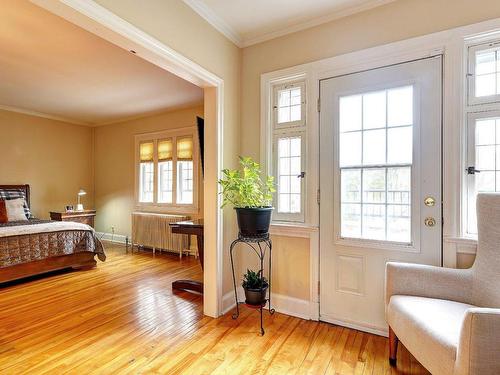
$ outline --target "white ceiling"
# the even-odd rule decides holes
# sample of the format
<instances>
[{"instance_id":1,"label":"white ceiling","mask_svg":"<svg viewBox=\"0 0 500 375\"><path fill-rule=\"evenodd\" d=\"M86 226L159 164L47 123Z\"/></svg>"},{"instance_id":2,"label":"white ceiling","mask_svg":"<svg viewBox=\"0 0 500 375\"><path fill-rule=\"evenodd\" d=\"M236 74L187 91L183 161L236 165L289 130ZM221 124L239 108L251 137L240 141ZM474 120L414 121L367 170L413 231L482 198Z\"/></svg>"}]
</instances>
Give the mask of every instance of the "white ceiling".
<instances>
[{"instance_id":1,"label":"white ceiling","mask_svg":"<svg viewBox=\"0 0 500 375\"><path fill-rule=\"evenodd\" d=\"M396 0L249 0L184 0L184 2L235 43L241 47L247 46L314 26L339 18L391 2Z\"/></svg>"},{"instance_id":2,"label":"white ceiling","mask_svg":"<svg viewBox=\"0 0 500 375\"><path fill-rule=\"evenodd\" d=\"M89 125L98 125L202 103L203 99L202 89L132 54L25 0L2 0L0 16L0 108L22 111Z\"/></svg>"}]
</instances>

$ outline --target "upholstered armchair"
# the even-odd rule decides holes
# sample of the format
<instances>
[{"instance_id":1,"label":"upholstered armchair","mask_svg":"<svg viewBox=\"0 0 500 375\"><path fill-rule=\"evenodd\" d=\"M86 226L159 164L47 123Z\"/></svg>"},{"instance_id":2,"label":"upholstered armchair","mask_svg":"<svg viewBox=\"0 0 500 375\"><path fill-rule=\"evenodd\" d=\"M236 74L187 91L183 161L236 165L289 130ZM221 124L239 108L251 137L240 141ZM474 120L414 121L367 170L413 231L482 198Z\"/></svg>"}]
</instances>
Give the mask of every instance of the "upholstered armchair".
<instances>
[{"instance_id":1,"label":"upholstered armchair","mask_svg":"<svg viewBox=\"0 0 500 375\"><path fill-rule=\"evenodd\" d=\"M395 366L398 341L400 340L422 365L435 375L479 375L500 374L500 194L479 194L477 200L478 228L478 244L475 262L470 269L453 269L421 265L389 262L386 267L386 317L389 327L389 336L390 362Z\"/></svg>"}]
</instances>

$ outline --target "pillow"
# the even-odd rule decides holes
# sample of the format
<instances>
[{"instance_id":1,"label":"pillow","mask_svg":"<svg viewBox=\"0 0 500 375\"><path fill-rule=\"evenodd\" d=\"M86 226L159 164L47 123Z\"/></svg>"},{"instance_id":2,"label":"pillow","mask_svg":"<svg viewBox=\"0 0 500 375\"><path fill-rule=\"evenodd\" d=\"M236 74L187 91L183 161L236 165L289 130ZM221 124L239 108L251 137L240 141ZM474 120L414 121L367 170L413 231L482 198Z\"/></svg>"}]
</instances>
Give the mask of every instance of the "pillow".
<instances>
[{"instance_id":1,"label":"pillow","mask_svg":"<svg viewBox=\"0 0 500 375\"><path fill-rule=\"evenodd\" d=\"M33 218L33 216L27 203L25 194L23 190L21 189L0 189L0 199L5 200L19 199L20 198L24 200L23 206L26 216L28 219Z\"/></svg>"},{"instance_id":2,"label":"pillow","mask_svg":"<svg viewBox=\"0 0 500 375\"><path fill-rule=\"evenodd\" d=\"M8 222L8 218L6 209L6 205L4 200L0 200L0 224L6 223Z\"/></svg>"},{"instance_id":3,"label":"pillow","mask_svg":"<svg viewBox=\"0 0 500 375\"><path fill-rule=\"evenodd\" d=\"M28 219L26 216L24 208L24 204L25 200L20 198L19 199L15 199L7 200L4 201L5 203L8 221L27 221Z\"/></svg>"}]
</instances>

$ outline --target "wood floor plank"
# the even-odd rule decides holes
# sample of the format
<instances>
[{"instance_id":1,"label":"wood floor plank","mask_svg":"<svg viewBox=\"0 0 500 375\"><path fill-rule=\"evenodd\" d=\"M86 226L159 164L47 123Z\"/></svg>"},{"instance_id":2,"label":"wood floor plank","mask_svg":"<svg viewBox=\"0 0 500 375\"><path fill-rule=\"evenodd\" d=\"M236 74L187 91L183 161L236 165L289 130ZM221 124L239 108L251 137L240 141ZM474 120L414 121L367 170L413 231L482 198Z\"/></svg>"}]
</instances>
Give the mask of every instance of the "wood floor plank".
<instances>
[{"instance_id":1,"label":"wood floor plank","mask_svg":"<svg viewBox=\"0 0 500 375\"><path fill-rule=\"evenodd\" d=\"M127 252L123 246L107 244L108 260L92 270L73 272L60 272L0 286L0 374L219 374L360 374L367 375L390 374L429 374L401 345L398 354L398 368L391 368L387 362L388 344L385 338L329 324L304 320L277 313L272 316L265 312L266 335L260 337L258 312L242 307L240 317L236 320L231 319L231 312L218 319L203 316L202 296L183 292L172 293L171 282L179 278L203 279L198 260L188 257L179 260L176 255Z\"/></svg>"}]
</instances>

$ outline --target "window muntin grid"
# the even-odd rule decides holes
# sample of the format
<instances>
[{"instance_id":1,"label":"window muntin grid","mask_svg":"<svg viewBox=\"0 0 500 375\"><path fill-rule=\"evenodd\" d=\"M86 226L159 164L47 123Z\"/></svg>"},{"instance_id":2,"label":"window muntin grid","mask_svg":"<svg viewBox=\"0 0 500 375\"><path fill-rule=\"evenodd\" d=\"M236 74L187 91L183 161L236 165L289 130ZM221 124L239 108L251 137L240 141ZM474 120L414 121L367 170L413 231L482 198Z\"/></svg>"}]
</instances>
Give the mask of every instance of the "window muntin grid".
<instances>
[{"instance_id":1,"label":"window muntin grid","mask_svg":"<svg viewBox=\"0 0 500 375\"><path fill-rule=\"evenodd\" d=\"M479 98L491 96L500 95L500 48L490 49L476 51L474 55L474 96Z\"/></svg>"},{"instance_id":2,"label":"window muntin grid","mask_svg":"<svg viewBox=\"0 0 500 375\"><path fill-rule=\"evenodd\" d=\"M178 182L177 187L177 203L184 204L193 204L193 161L177 161L177 177Z\"/></svg>"},{"instance_id":3,"label":"window muntin grid","mask_svg":"<svg viewBox=\"0 0 500 375\"><path fill-rule=\"evenodd\" d=\"M278 90L278 97L277 110L278 114L277 119L278 124L300 121L302 117L302 90L300 86L294 87Z\"/></svg>"},{"instance_id":4,"label":"window muntin grid","mask_svg":"<svg viewBox=\"0 0 500 375\"><path fill-rule=\"evenodd\" d=\"M413 86L404 86L355 95L339 97L339 158L341 194L340 225L340 237L411 243L411 179L413 132Z\"/></svg>"},{"instance_id":5,"label":"window muntin grid","mask_svg":"<svg viewBox=\"0 0 500 375\"><path fill-rule=\"evenodd\" d=\"M284 137L278 138L278 187L277 191L278 199L278 213L300 213L301 209L301 190L302 180L301 176L302 162L302 140L300 136Z\"/></svg>"},{"instance_id":6,"label":"window muntin grid","mask_svg":"<svg viewBox=\"0 0 500 375\"><path fill-rule=\"evenodd\" d=\"M474 138L473 151L473 160L469 160L469 166L473 166L477 172L468 176L469 180L468 189L468 215L467 232L470 234L477 234L476 206L475 202L478 193L483 193L500 192L500 116L495 117L484 117L473 119L473 134Z\"/></svg>"},{"instance_id":7,"label":"window muntin grid","mask_svg":"<svg viewBox=\"0 0 500 375\"><path fill-rule=\"evenodd\" d=\"M158 203L173 203L173 162L170 160L166 161L158 162Z\"/></svg>"},{"instance_id":8,"label":"window muntin grid","mask_svg":"<svg viewBox=\"0 0 500 375\"><path fill-rule=\"evenodd\" d=\"M139 191L139 202L149 203L153 202L153 195L154 191L153 187L154 183L154 162L140 162L140 175L139 180L140 178Z\"/></svg>"}]
</instances>

